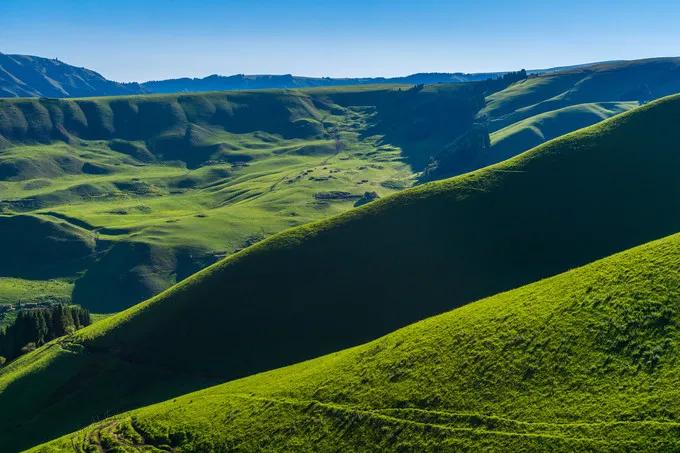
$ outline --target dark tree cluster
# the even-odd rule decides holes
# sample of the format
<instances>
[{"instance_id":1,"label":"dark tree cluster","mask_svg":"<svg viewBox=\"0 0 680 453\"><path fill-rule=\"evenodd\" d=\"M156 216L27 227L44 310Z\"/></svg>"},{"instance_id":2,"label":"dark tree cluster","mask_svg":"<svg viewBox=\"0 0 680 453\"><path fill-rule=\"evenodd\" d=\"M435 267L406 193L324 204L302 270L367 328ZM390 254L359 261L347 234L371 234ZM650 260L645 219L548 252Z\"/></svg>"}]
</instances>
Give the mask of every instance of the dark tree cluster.
<instances>
[{"instance_id":1,"label":"dark tree cluster","mask_svg":"<svg viewBox=\"0 0 680 453\"><path fill-rule=\"evenodd\" d=\"M91 323L90 314L87 310L79 306L56 304L50 307L26 310L22 310L18 313L16 321L4 330L0 331L0 366L4 363L3 359L11 360L51 340L73 332Z\"/></svg>"},{"instance_id":2,"label":"dark tree cluster","mask_svg":"<svg viewBox=\"0 0 680 453\"><path fill-rule=\"evenodd\" d=\"M527 71L523 69L519 71L507 73L500 77L479 82L479 85L486 96L487 95L500 91L517 82L528 78Z\"/></svg>"}]
</instances>

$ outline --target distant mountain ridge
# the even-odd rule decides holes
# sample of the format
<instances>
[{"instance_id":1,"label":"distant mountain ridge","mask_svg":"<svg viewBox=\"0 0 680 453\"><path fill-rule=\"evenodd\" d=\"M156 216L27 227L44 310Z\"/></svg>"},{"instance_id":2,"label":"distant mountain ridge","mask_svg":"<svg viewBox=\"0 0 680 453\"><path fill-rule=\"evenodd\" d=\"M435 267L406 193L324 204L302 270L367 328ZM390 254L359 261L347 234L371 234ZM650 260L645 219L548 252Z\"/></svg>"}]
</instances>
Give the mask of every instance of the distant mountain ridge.
<instances>
[{"instance_id":1,"label":"distant mountain ridge","mask_svg":"<svg viewBox=\"0 0 680 453\"><path fill-rule=\"evenodd\" d=\"M299 88L380 84L421 84L454 83L480 81L500 77L507 72L497 72L495 73L477 73L473 74L457 73L420 73L402 77L387 78L383 77L351 78L307 77L288 74L284 75L249 75L241 74L229 76L213 75L202 78L183 78L143 82L140 86L149 93L162 93L187 92L274 88Z\"/></svg>"},{"instance_id":2,"label":"distant mountain ridge","mask_svg":"<svg viewBox=\"0 0 680 453\"><path fill-rule=\"evenodd\" d=\"M56 98L187 92L223 91L228 90L325 87L349 85L388 84L421 84L454 83L480 81L500 77L508 72L478 73L471 74L461 73L421 73L400 77L387 78L383 77L346 78L314 77L297 76L289 74L279 75L264 74L260 75L250 75L240 74L225 76L216 74L201 78L180 78L139 83L121 83L108 80L95 71L66 64L60 60L26 55L10 55L0 53L0 98L15 97L52 97Z\"/></svg>"},{"instance_id":3,"label":"distant mountain ridge","mask_svg":"<svg viewBox=\"0 0 680 453\"><path fill-rule=\"evenodd\" d=\"M58 60L26 55L9 55L0 53L0 97L78 97L141 94L143 89L136 83L125 84L108 80L95 71L69 65Z\"/></svg>"},{"instance_id":4,"label":"distant mountain ridge","mask_svg":"<svg viewBox=\"0 0 680 453\"><path fill-rule=\"evenodd\" d=\"M264 89L286 89L379 84L428 84L473 82L499 78L510 71L478 73L444 73L438 72L414 74L396 77L373 77L343 78L298 76L290 74L277 75L269 74L237 74L228 76L215 74L201 78L191 78L187 77L143 82L122 83L109 80L93 70L70 65L59 60L27 55L4 54L0 52L0 98L25 97L48 97L55 98L107 96L145 94ZM548 74L606 64L624 63L620 61L609 61L541 69L526 70L528 75Z\"/></svg>"}]
</instances>

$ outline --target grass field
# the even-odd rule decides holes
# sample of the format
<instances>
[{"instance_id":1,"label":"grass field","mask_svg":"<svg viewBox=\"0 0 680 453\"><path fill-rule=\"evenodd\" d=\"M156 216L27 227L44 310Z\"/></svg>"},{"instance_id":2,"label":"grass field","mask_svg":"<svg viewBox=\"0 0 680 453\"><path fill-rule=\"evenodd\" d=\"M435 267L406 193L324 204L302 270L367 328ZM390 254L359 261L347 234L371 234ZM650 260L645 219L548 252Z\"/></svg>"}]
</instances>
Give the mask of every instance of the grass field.
<instances>
[{"instance_id":1,"label":"grass field","mask_svg":"<svg viewBox=\"0 0 680 453\"><path fill-rule=\"evenodd\" d=\"M224 384L104 420L34 451L120 451L157 448L175 451L354 451L529 450L668 451L680 448L677 362L680 339L680 234L621 253L573 271L508 292L503 293L412 325L364 345L284 368Z\"/></svg>"},{"instance_id":2,"label":"grass field","mask_svg":"<svg viewBox=\"0 0 680 453\"><path fill-rule=\"evenodd\" d=\"M19 302L36 302L48 299L67 300L70 296L72 288L72 283L65 281L56 280L38 281L25 280L12 278L0 278L0 304L7 304Z\"/></svg>"},{"instance_id":3,"label":"grass field","mask_svg":"<svg viewBox=\"0 0 680 453\"><path fill-rule=\"evenodd\" d=\"M500 292L510 290L680 230L680 192L677 117L680 110L680 97L670 97L553 141L506 162L466 175L407 190L327 220L286 231L229 257L158 296L16 360L0 372L0 425L9 428L0 435L0 442L10 448L28 447L91 424L91 420L173 397L225 381L301 361L369 341L411 323Z\"/></svg>"}]
</instances>

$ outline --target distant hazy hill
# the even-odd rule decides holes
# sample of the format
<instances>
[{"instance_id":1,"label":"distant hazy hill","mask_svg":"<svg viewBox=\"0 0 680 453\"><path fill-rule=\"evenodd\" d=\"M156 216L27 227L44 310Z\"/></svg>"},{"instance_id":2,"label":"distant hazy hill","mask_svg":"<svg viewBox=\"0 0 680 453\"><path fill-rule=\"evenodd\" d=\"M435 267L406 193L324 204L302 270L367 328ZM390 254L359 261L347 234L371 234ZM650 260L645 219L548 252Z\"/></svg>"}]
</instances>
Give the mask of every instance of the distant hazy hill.
<instances>
[{"instance_id":1,"label":"distant hazy hill","mask_svg":"<svg viewBox=\"0 0 680 453\"><path fill-rule=\"evenodd\" d=\"M124 84L108 80L99 74L89 69L72 66L55 59L50 59L32 56L18 55L8 55L0 53L0 97L71 97L138 94L142 92L138 84Z\"/></svg>"},{"instance_id":2,"label":"distant hazy hill","mask_svg":"<svg viewBox=\"0 0 680 453\"><path fill-rule=\"evenodd\" d=\"M137 83L121 83L108 80L94 71L69 65L58 60L26 55L8 55L0 53L0 97L76 97L155 93L196 92L248 89L321 87L378 84L420 84L453 83L485 80L502 76L504 72L471 74L457 73L423 73L391 78L378 77L368 78L321 78L286 75L213 75L203 78L183 78Z\"/></svg>"},{"instance_id":3,"label":"distant hazy hill","mask_svg":"<svg viewBox=\"0 0 680 453\"><path fill-rule=\"evenodd\" d=\"M420 84L453 83L488 80L502 75L505 73L481 73L475 74L453 73L420 73L403 77L387 78L382 77L366 78L324 78L303 77L291 75L245 75L241 74L229 76L213 75L203 78L184 78L145 82L141 85L146 92L157 93L191 92L272 88L297 88L381 84Z\"/></svg>"}]
</instances>

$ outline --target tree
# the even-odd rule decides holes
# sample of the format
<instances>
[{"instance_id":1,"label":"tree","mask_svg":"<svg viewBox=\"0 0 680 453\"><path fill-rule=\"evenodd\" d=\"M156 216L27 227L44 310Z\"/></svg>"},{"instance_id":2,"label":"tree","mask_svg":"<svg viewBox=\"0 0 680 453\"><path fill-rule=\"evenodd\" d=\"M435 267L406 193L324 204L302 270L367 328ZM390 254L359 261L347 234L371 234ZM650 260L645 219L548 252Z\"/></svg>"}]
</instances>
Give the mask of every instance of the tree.
<instances>
[{"instance_id":1,"label":"tree","mask_svg":"<svg viewBox=\"0 0 680 453\"><path fill-rule=\"evenodd\" d=\"M4 330L0 330L0 355L9 360L13 359L22 354L30 351L55 338L69 334L91 323L89 312L81 307L61 304L55 304L47 308L21 310L13 324Z\"/></svg>"}]
</instances>

